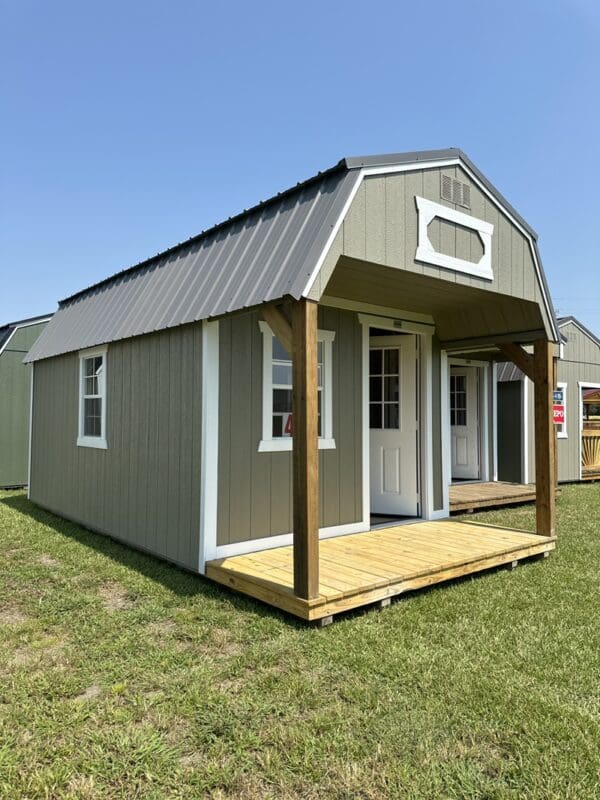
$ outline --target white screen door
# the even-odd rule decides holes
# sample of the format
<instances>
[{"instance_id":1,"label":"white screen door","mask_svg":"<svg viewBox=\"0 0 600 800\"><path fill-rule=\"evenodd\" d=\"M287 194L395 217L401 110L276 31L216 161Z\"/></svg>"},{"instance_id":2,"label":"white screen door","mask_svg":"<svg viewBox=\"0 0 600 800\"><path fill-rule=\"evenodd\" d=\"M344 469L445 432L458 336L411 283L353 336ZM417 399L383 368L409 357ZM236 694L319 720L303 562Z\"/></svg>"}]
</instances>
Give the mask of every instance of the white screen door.
<instances>
[{"instance_id":1,"label":"white screen door","mask_svg":"<svg viewBox=\"0 0 600 800\"><path fill-rule=\"evenodd\" d=\"M412 335L374 337L370 339L369 396L370 440L370 489L372 513L408 516L418 516L418 459L417 440L418 432L416 383L417 367L416 336Z\"/></svg>"},{"instance_id":2,"label":"white screen door","mask_svg":"<svg viewBox=\"0 0 600 800\"><path fill-rule=\"evenodd\" d=\"M478 397L478 372L476 367L456 368L452 367L450 377L450 413L451 435L452 479L476 479L480 478L479 453L479 420Z\"/></svg>"}]
</instances>

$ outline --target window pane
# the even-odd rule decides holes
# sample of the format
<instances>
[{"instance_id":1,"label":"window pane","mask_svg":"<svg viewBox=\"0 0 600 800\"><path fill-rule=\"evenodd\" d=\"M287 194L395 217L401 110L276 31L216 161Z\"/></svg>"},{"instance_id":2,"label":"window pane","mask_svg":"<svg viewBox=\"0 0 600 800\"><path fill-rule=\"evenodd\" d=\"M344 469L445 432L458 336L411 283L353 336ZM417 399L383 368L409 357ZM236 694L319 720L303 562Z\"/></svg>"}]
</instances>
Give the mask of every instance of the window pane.
<instances>
[{"instance_id":1,"label":"window pane","mask_svg":"<svg viewBox=\"0 0 600 800\"><path fill-rule=\"evenodd\" d=\"M385 352L385 374L398 374L399 370L399 353L398 349L386 349Z\"/></svg>"},{"instance_id":2,"label":"window pane","mask_svg":"<svg viewBox=\"0 0 600 800\"><path fill-rule=\"evenodd\" d=\"M455 424L460 426L464 426L467 424L467 420L466 411L464 410L457 410L456 413L456 422Z\"/></svg>"},{"instance_id":3,"label":"window pane","mask_svg":"<svg viewBox=\"0 0 600 800\"><path fill-rule=\"evenodd\" d=\"M101 426L102 406L102 398L84 399L84 436L102 436Z\"/></svg>"},{"instance_id":4,"label":"window pane","mask_svg":"<svg viewBox=\"0 0 600 800\"><path fill-rule=\"evenodd\" d=\"M399 406L395 403L386 403L384 406L384 427L387 429L399 429Z\"/></svg>"},{"instance_id":5,"label":"window pane","mask_svg":"<svg viewBox=\"0 0 600 800\"><path fill-rule=\"evenodd\" d=\"M292 368L291 363L284 364L277 362L273 364L273 371L272 380L274 385L278 384L288 386L292 386Z\"/></svg>"},{"instance_id":6,"label":"window pane","mask_svg":"<svg viewBox=\"0 0 600 800\"><path fill-rule=\"evenodd\" d=\"M292 390L284 389L273 389L273 412L286 413L291 413L292 409Z\"/></svg>"},{"instance_id":7,"label":"window pane","mask_svg":"<svg viewBox=\"0 0 600 800\"><path fill-rule=\"evenodd\" d=\"M370 374L375 375L382 374L382 350L375 350L371 349L370 352Z\"/></svg>"},{"instance_id":8,"label":"window pane","mask_svg":"<svg viewBox=\"0 0 600 800\"><path fill-rule=\"evenodd\" d=\"M370 401L378 401L382 400L382 377L370 377Z\"/></svg>"},{"instance_id":9,"label":"window pane","mask_svg":"<svg viewBox=\"0 0 600 800\"><path fill-rule=\"evenodd\" d=\"M399 401L399 379L396 375L392 377L384 377L385 385L385 400L390 401Z\"/></svg>"},{"instance_id":10,"label":"window pane","mask_svg":"<svg viewBox=\"0 0 600 800\"><path fill-rule=\"evenodd\" d=\"M273 437L281 437L283 432L283 415L273 415L273 426L272 433Z\"/></svg>"},{"instance_id":11,"label":"window pane","mask_svg":"<svg viewBox=\"0 0 600 800\"><path fill-rule=\"evenodd\" d=\"M379 404L370 404L370 429L381 429L382 425L382 406Z\"/></svg>"},{"instance_id":12,"label":"window pane","mask_svg":"<svg viewBox=\"0 0 600 800\"><path fill-rule=\"evenodd\" d=\"M290 361L290 356L279 340L275 337L273 337L273 359L276 360Z\"/></svg>"},{"instance_id":13,"label":"window pane","mask_svg":"<svg viewBox=\"0 0 600 800\"><path fill-rule=\"evenodd\" d=\"M86 376L85 379L84 391L85 395L95 395L99 394L98 387L98 378L94 376Z\"/></svg>"}]
</instances>

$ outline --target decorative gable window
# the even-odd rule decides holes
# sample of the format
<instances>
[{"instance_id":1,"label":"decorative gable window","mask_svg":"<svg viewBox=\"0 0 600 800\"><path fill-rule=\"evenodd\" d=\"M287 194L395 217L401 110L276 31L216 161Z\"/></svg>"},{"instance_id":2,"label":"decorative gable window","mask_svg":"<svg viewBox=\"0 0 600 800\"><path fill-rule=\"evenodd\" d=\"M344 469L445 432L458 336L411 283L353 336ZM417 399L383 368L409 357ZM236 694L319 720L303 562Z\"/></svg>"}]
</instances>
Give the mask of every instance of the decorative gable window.
<instances>
[{"instance_id":1,"label":"decorative gable window","mask_svg":"<svg viewBox=\"0 0 600 800\"><path fill-rule=\"evenodd\" d=\"M263 337L263 435L258 447L259 452L291 450L293 429L292 398L292 362L291 357L266 322L260 320L259 324ZM335 335L333 331L318 330L318 432L320 449L335 449L332 428L332 345Z\"/></svg>"},{"instance_id":2,"label":"decorative gable window","mask_svg":"<svg viewBox=\"0 0 600 800\"><path fill-rule=\"evenodd\" d=\"M449 269L488 280L493 280L492 261L492 238L494 230L493 224L419 196L415 196L418 215L418 241L415 260ZM445 253L436 250L429 238L428 230L429 226L436 218L456 228L462 228L469 232L473 232L480 240L481 252L476 263Z\"/></svg>"},{"instance_id":3,"label":"decorative gable window","mask_svg":"<svg viewBox=\"0 0 600 800\"><path fill-rule=\"evenodd\" d=\"M81 351L79 357L79 429L77 441L78 446L107 449L106 432L106 348Z\"/></svg>"}]
</instances>

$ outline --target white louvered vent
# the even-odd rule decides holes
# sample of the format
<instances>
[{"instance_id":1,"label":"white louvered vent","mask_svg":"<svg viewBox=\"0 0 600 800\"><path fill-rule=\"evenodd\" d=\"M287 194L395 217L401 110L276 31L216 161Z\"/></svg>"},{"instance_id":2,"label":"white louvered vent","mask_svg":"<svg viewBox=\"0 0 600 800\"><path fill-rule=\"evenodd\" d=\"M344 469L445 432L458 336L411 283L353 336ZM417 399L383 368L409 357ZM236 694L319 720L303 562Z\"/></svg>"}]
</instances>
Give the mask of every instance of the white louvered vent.
<instances>
[{"instance_id":1,"label":"white louvered vent","mask_svg":"<svg viewBox=\"0 0 600 800\"><path fill-rule=\"evenodd\" d=\"M463 207L470 208L470 186L448 175L441 174L441 198L448 201Z\"/></svg>"}]
</instances>

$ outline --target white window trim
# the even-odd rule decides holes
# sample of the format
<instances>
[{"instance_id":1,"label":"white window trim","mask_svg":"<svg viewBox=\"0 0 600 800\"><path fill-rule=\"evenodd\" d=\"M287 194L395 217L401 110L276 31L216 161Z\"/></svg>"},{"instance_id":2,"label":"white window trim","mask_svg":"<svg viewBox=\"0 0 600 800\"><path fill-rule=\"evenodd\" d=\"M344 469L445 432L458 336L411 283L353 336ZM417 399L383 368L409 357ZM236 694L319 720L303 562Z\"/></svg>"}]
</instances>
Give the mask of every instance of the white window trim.
<instances>
[{"instance_id":1,"label":"white window trim","mask_svg":"<svg viewBox=\"0 0 600 800\"><path fill-rule=\"evenodd\" d=\"M94 448L99 449L107 449L106 426L107 412L106 414L107 380L107 347L93 348L79 352L79 413L77 446ZM102 413L101 418L102 432L102 436L98 437L86 436L83 434L84 426L84 362L87 358L102 356L103 360L102 401Z\"/></svg>"},{"instance_id":2,"label":"white window trim","mask_svg":"<svg viewBox=\"0 0 600 800\"><path fill-rule=\"evenodd\" d=\"M263 338L263 389L262 438L258 445L258 452L272 452L291 451L293 447L293 437L273 438L272 433L272 408L273 400L272 371L273 333L270 327L265 321L261 320L259 325ZM332 389L333 385L332 364L332 345L335 338L335 331L318 329L318 341L323 342L323 382L322 435L318 441L318 449L335 449L336 445L333 435L332 405Z\"/></svg>"},{"instance_id":3,"label":"white window trim","mask_svg":"<svg viewBox=\"0 0 600 800\"><path fill-rule=\"evenodd\" d=\"M564 422L562 425L562 430L557 430L557 439L568 439L568 415L567 394L567 390L568 384L565 382L556 382L557 389L562 389L563 393L564 417Z\"/></svg>"},{"instance_id":4,"label":"white window trim","mask_svg":"<svg viewBox=\"0 0 600 800\"><path fill-rule=\"evenodd\" d=\"M493 280L493 274L491 261L493 224L470 215L442 205L421 197L415 196L418 213L418 244L415 256L416 260L450 269L489 280ZM483 248L483 253L479 262L475 263L441 253L435 250L428 236L428 226L436 218L445 220L472 230L479 234Z\"/></svg>"}]
</instances>

